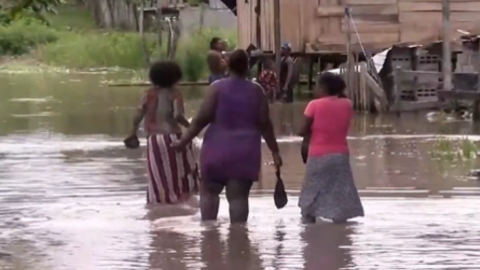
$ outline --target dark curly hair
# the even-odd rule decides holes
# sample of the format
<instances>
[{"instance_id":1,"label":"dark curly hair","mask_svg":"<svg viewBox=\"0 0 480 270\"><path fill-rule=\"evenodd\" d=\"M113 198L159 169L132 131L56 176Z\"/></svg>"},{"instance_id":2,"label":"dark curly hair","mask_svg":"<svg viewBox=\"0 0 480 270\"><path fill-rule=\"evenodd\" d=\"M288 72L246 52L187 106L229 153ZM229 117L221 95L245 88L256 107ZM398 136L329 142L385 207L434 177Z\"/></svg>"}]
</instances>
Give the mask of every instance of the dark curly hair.
<instances>
[{"instance_id":1,"label":"dark curly hair","mask_svg":"<svg viewBox=\"0 0 480 270\"><path fill-rule=\"evenodd\" d=\"M183 75L182 71L180 67L176 62L172 61L160 61L151 65L149 73L149 78L152 84L155 86L163 88L171 88L175 84L181 80Z\"/></svg>"},{"instance_id":2,"label":"dark curly hair","mask_svg":"<svg viewBox=\"0 0 480 270\"><path fill-rule=\"evenodd\" d=\"M317 81L319 87L323 88L328 96L334 96L345 97L344 91L346 88L346 84L342 77L336 74L329 72L326 72L319 74Z\"/></svg>"},{"instance_id":3,"label":"dark curly hair","mask_svg":"<svg viewBox=\"0 0 480 270\"><path fill-rule=\"evenodd\" d=\"M222 40L218 37L213 37L210 42L210 48L211 50L215 50L217 48L214 46L217 46L215 45L221 41Z\"/></svg>"},{"instance_id":4,"label":"dark curly hair","mask_svg":"<svg viewBox=\"0 0 480 270\"><path fill-rule=\"evenodd\" d=\"M241 77L244 77L248 75L249 69L249 57L246 51L241 49L237 49L231 53L228 64L229 70L230 72L235 74Z\"/></svg>"}]
</instances>

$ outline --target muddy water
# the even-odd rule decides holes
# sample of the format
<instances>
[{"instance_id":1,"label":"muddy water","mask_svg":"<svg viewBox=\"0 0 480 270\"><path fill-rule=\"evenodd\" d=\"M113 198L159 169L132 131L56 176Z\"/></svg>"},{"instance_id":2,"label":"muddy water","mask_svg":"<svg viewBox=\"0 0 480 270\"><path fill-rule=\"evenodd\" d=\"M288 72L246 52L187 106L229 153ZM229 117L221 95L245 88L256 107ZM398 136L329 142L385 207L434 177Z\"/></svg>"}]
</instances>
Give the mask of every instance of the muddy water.
<instances>
[{"instance_id":1,"label":"muddy water","mask_svg":"<svg viewBox=\"0 0 480 270\"><path fill-rule=\"evenodd\" d=\"M101 81L119 78L124 75L100 74L4 74L0 76L0 269L161 269L172 270L195 269L333 269L480 269L480 181L467 175L471 169L480 168L480 162L476 160L459 161L432 157L431 152L442 138L466 137L474 141L480 140L480 127L468 122L426 118L425 113L405 115L401 117L358 115L352 125L349 142L352 149L352 163L357 183L363 198L367 216L343 226L334 226L327 223L305 226L300 223L296 206L304 168L299 155L299 139L293 135L299 126L305 102L298 102L292 105L273 105L272 114L285 163L284 176L290 196L289 207L280 211L274 209L271 192L274 185L268 152L264 151L263 181L256 186L251 203L251 218L246 226L229 226L226 205L223 201L219 221L214 223L200 223L198 214L188 216L189 209L170 208L152 210L145 207L145 175L143 151L126 151L120 141L130 128L131 114L142 90L137 88L108 88L99 86ZM193 115L199 105L203 89L185 89L188 114Z\"/></svg>"}]
</instances>

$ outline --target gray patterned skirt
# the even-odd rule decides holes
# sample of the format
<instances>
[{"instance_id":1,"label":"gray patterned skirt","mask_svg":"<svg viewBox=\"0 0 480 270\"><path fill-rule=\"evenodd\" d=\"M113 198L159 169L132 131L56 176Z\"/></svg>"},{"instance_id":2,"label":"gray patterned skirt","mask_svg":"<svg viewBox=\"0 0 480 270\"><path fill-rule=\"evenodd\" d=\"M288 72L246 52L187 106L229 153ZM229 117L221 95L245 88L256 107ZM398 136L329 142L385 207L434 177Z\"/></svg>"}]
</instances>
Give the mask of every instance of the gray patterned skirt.
<instances>
[{"instance_id":1,"label":"gray patterned skirt","mask_svg":"<svg viewBox=\"0 0 480 270\"><path fill-rule=\"evenodd\" d=\"M357 217L364 216L364 210L356 187L354 182L348 154L332 154L319 157L309 157L307 163L305 177L299 201L299 206L301 209L302 216L315 217L321 217L326 219L342 221Z\"/></svg>"}]
</instances>

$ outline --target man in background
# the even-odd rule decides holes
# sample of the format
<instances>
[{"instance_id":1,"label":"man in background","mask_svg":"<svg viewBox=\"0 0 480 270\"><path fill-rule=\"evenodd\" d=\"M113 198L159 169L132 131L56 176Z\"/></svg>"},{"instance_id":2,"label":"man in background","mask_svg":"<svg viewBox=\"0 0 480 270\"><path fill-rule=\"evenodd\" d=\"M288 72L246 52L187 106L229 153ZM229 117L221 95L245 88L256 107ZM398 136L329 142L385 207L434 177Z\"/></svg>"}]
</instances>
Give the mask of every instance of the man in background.
<instances>
[{"instance_id":1,"label":"man in background","mask_svg":"<svg viewBox=\"0 0 480 270\"><path fill-rule=\"evenodd\" d=\"M282 45L281 55L282 54L280 70L280 84L283 102L288 103L293 102L293 85L292 81L293 73L294 69L293 60L291 56L291 43L286 43Z\"/></svg>"},{"instance_id":2,"label":"man in background","mask_svg":"<svg viewBox=\"0 0 480 270\"><path fill-rule=\"evenodd\" d=\"M209 79L209 84L226 77L226 64L222 54L224 49L224 45L222 41L219 37L213 37L210 43L210 49L207 55L207 64L210 72Z\"/></svg>"}]
</instances>

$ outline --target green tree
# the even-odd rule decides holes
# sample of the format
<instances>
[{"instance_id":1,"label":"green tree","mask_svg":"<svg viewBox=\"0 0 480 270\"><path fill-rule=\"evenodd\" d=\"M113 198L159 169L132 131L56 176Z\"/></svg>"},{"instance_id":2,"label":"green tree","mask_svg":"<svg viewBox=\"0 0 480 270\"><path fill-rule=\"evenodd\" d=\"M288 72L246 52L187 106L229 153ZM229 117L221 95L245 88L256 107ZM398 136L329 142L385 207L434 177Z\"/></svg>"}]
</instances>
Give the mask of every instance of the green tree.
<instances>
[{"instance_id":1,"label":"green tree","mask_svg":"<svg viewBox=\"0 0 480 270\"><path fill-rule=\"evenodd\" d=\"M48 24L48 23L44 16L45 12L56 13L55 7L65 2L62 0L0 0L0 23L6 25L4 24L9 24L13 21L21 19L35 19L44 23Z\"/></svg>"}]
</instances>

